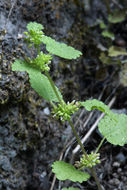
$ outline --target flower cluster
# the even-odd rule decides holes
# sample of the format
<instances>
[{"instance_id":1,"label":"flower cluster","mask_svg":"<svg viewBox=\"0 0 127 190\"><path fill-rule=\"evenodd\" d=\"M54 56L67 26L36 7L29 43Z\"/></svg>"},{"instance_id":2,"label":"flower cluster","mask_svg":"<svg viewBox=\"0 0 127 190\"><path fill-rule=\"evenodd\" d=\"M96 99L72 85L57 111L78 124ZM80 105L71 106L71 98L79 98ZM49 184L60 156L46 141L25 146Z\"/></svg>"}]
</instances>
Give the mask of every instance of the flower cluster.
<instances>
[{"instance_id":1,"label":"flower cluster","mask_svg":"<svg viewBox=\"0 0 127 190\"><path fill-rule=\"evenodd\" d=\"M86 167L91 168L97 164L101 163L100 162L100 154L98 153L90 152L92 153L88 155L87 154L88 158L87 160L85 155L81 156L83 157L79 160L81 161L76 161L75 163L75 167L79 168L77 169L82 169Z\"/></svg>"},{"instance_id":2,"label":"flower cluster","mask_svg":"<svg viewBox=\"0 0 127 190\"><path fill-rule=\"evenodd\" d=\"M52 57L50 54L44 54L42 51L35 59L31 60L31 64L33 64L33 66L37 66L41 71L46 72L44 71L49 71L50 69L50 67L48 65L51 63Z\"/></svg>"},{"instance_id":3,"label":"flower cluster","mask_svg":"<svg viewBox=\"0 0 127 190\"><path fill-rule=\"evenodd\" d=\"M29 47L33 46L31 45L37 46L41 44L43 40L44 33L42 31L43 27L42 25L35 22L32 23L31 21L27 26L28 32L24 32L24 33L27 37L24 39L29 43Z\"/></svg>"},{"instance_id":4,"label":"flower cluster","mask_svg":"<svg viewBox=\"0 0 127 190\"><path fill-rule=\"evenodd\" d=\"M55 119L59 119L63 122L66 120L70 120L72 114L74 114L77 110L78 112L79 106L78 102L73 101L70 103L68 102L67 104L63 102L63 104L59 104L56 106L54 106L52 113L55 115L53 116L57 118Z\"/></svg>"}]
</instances>

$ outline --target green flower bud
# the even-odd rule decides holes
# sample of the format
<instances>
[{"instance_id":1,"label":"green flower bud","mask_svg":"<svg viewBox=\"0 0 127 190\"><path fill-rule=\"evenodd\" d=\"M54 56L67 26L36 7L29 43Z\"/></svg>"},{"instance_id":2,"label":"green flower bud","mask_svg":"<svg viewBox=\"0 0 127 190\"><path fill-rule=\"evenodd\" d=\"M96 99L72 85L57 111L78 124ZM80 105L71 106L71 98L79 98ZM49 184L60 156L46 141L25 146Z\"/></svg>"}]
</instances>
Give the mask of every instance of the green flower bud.
<instances>
[{"instance_id":1,"label":"green flower bud","mask_svg":"<svg viewBox=\"0 0 127 190\"><path fill-rule=\"evenodd\" d=\"M49 71L50 69L50 67L48 65L51 63L52 57L50 54L44 54L42 51L35 59L31 60L31 64L33 64L33 66L38 67L41 71L46 72L44 71Z\"/></svg>"},{"instance_id":2,"label":"green flower bud","mask_svg":"<svg viewBox=\"0 0 127 190\"><path fill-rule=\"evenodd\" d=\"M56 106L54 107L52 112L56 118L61 120L63 122L66 120L70 120L72 114L74 114L77 110L78 112L79 107L78 103L77 106L74 100L73 102L69 103L69 101L66 105L66 103L61 104L63 105L59 104L58 103L57 108Z\"/></svg>"},{"instance_id":3,"label":"green flower bud","mask_svg":"<svg viewBox=\"0 0 127 190\"><path fill-rule=\"evenodd\" d=\"M100 162L100 154L98 153L90 152L92 153L88 155L87 154L88 158L87 160L85 155L81 156L83 157L79 160L81 161L77 161L76 160L75 165L78 169L82 169L86 167L91 168L97 164L101 163Z\"/></svg>"}]
</instances>

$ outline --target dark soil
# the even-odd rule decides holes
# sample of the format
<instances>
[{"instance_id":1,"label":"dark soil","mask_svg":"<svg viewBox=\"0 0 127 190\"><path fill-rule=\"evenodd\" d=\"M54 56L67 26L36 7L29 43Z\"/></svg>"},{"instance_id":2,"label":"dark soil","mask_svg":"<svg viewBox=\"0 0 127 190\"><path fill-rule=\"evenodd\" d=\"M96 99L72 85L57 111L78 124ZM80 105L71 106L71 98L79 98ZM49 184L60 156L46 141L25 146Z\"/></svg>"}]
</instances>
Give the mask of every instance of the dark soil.
<instances>
[{"instance_id":1,"label":"dark soil","mask_svg":"<svg viewBox=\"0 0 127 190\"><path fill-rule=\"evenodd\" d=\"M99 98L107 104L115 95L116 99L113 108L117 111L121 111L127 114L127 88L122 86L119 81L119 73L121 68L116 65L103 65L98 58L100 51L97 45L101 44L105 45L111 42L101 37L100 31L96 23L97 19L107 18L106 4L102 1L94 0L86 6L85 1L75 0L58 0L54 1L48 0L21 0L23 1L15 0L0 0L0 68L0 190L49 190L53 180L53 175L51 172L51 164L60 157L62 151L64 152L63 159L70 163L72 151L77 144L74 139L70 144L69 149L62 150L73 137L72 131L67 123L62 126L61 123L54 120L51 114L51 106L44 100L30 87L29 78L26 72L13 72L11 69L12 62L17 58L22 58L23 54L31 55L27 49L22 37L23 33L26 29L26 24L31 21L35 21L43 24L46 34L59 41L62 41L76 48L83 52L83 56L75 61L68 61L55 57L51 67L51 74L56 84L62 91L66 101L79 100L85 100L91 98ZM96 168L97 174L104 190L127 190L127 146L122 147L118 146L113 146L105 141L103 146L100 151L101 157L101 163ZM58 182L57 179L53 190L71 186L87 190L96 190L97 188L92 176L89 181L81 184L77 183L73 184L69 182ZM127 31L127 20L116 25L112 29L116 36L114 43L118 43L121 38L126 48L127 39L126 35ZM87 152L95 150L102 138L96 129L85 144ZM81 137L88 131L98 116L99 112L95 114L85 129L82 128L83 124L89 113L85 112L79 120L79 123L77 128ZM79 111L75 116L74 123L78 120L80 113ZM81 153L78 152L74 161L79 159ZM124 1L119 5L126 6L126 1ZM115 4L111 3L111 8L114 8ZM6 34L3 32L6 28Z\"/></svg>"}]
</instances>

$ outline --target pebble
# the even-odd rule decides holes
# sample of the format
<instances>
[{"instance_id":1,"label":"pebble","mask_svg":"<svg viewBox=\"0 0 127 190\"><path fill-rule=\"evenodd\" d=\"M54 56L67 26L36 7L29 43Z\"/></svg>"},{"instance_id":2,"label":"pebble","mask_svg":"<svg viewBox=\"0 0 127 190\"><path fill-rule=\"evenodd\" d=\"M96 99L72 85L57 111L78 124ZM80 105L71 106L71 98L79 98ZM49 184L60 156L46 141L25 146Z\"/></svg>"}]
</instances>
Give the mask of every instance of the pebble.
<instances>
[{"instance_id":1,"label":"pebble","mask_svg":"<svg viewBox=\"0 0 127 190\"><path fill-rule=\"evenodd\" d=\"M118 162L113 162L113 165L111 166L115 167L119 167L120 165L120 163Z\"/></svg>"},{"instance_id":2,"label":"pebble","mask_svg":"<svg viewBox=\"0 0 127 190\"><path fill-rule=\"evenodd\" d=\"M8 134L8 130L9 129L5 128L5 126L1 127L0 125L0 136L7 136Z\"/></svg>"},{"instance_id":3,"label":"pebble","mask_svg":"<svg viewBox=\"0 0 127 190\"><path fill-rule=\"evenodd\" d=\"M119 179L115 178L114 179L114 183L115 185L119 185L120 183Z\"/></svg>"},{"instance_id":4,"label":"pebble","mask_svg":"<svg viewBox=\"0 0 127 190\"><path fill-rule=\"evenodd\" d=\"M43 108L45 109L43 110L46 115L50 115L50 111L48 107L45 107L47 108Z\"/></svg>"},{"instance_id":5,"label":"pebble","mask_svg":"<svg viewBox=\"0 0 127 190\"><path fill-rule=\"evenodd\" d=\"M124 163L126 160L126 158L123 153L119 153L118 155L117 153L116 160L117 160L121 163Z\"/></svg>"},{"instance_id":6,"label":"pebble","mask_svg":"<svg viewBox=\"0 0 127 190\"><path fill-rule=\"evenodd\" d=\"M113 177L117 178L118 176L118 174L116 173L111 174L113 175Z\"/></svg>"},{"instance_id":7,"label":"pebble","mask_svg":"<svg viewBox=\"0 0 127 190\"><path fill-rule=\"evenodd\" d=\"M110 180L109 179L109 183L112 185L119 185L120 183L119 179L115 178L114 178Z\"/></svg>"},{"instance_id":8,"label":"pebble","mask_svg":"<svg viewBox=\"0 0 127 190\"><path fill-rule=\"evenodd\" d=\"M127 177L125 176L121 176L121 179L124 181L122 182L127 182Z\"/></svg>"},{"instance_id":9,"label":"pebble","mask_svg":"<svg viewBox=\"0 0 127 190\"><path fill-rule=\"evenodd\" d=\"M17 154L15 150L10 150L12 151L8 151L8 154L9 158L14 158Z\"/></svg>"},{"instance_id":10,"label":"pebble","mask_svg":"<svg viewBox=\"0 0 127 190\"><path fill-rule=\"evenodd\" d=\"M125 40L121 38L117 38L115 41L115 44L121 47L124 47L126 44Z\"/></svg>"},{"instance_id":11,"label":"pebble","mask_svg":"<svg viewBox=\"0 0 127 190\"><path fill-rule=\"evenodd\" d=\"M110 179L109 182L109 184L113 185L114 183L113 179Z\"/></svg>"},{"instance_id":12,"label":"pebble","mask_svg":"<svg viewBox=\"0 0 127 190\"><path fill-rule=\"evenodd\" d=\"M123 170L120 168L118 168L117 171L119 173Z\"/></svg>"}]
</instances>

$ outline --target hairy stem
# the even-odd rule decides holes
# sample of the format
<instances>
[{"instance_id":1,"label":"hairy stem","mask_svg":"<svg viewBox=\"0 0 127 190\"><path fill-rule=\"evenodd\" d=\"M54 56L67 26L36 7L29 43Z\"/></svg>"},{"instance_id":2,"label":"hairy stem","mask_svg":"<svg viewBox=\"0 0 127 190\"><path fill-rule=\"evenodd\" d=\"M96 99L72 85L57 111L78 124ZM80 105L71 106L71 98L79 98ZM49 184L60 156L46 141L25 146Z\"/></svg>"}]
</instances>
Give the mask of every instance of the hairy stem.
<instances>
[{"instance_id":1,"label":"hairy stem","mask_svg":"<svg viewBox=\"0 0 127 190\"><path fill-rule=\"evenodd\" d=\"M81 141L76 131L72 122L71 121L70 119L69 121L68 121L70 126L71 126L73 132L77 140L78 144L79 144L81 149L87 160L88 160L88 156Z\"/></svg>"},{"instance_id":2,"label":"hairy stem","mask_svg":"<svg viewBox=\"0 0 127 190\"><path fill-rule=\"evenodd\" d=\"M87 160L89 160L88 156L80 139L76 131L72 122L70 121L72 120L68 120L69 123L76 138L78 142L78 144L79 144L81 149ZM55 93L57 98L62 105L63 105L63 101L65 100L61 99L61 98L58 93L54 84L54 83L51 78L48 72L46 71L45 73L51 85L53 90L54 90L54 94ZM90 170L92 174L92 175L94 178L98 188L98 190L102 190L102 189L97 176L95 171L94 168L90 168Z\"/></svg>"}]
</instances>

